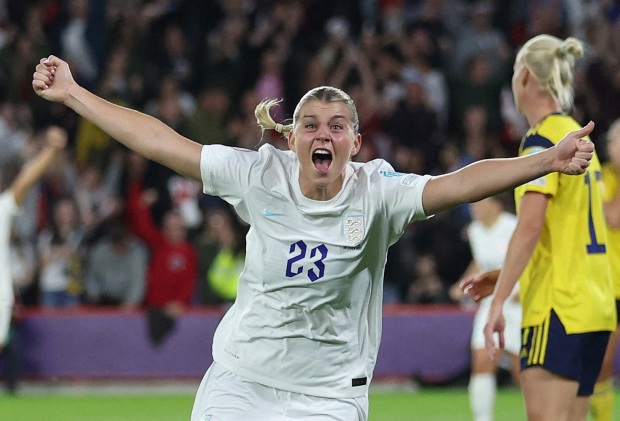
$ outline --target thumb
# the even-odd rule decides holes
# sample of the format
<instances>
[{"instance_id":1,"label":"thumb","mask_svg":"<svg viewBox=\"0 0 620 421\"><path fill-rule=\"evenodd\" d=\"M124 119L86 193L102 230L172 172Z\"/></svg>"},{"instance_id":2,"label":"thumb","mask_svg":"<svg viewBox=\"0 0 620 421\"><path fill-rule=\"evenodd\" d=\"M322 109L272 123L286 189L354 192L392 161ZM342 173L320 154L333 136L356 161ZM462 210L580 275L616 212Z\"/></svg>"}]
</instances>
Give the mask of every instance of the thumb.
<instances>
[{"instance_id":1,"label":"thumb","mask_svg":"<svg viewBox=\"0 0 620 421\"><path fill-rule=\"evenodd\" d=\"M573 132L572 133L573 137L578 137L576 138L582 139L585 137L590 135L593 130L595 126L594 122L590 121L589 123L584 126L580 129Z\"/></svg>"}]
</instances>

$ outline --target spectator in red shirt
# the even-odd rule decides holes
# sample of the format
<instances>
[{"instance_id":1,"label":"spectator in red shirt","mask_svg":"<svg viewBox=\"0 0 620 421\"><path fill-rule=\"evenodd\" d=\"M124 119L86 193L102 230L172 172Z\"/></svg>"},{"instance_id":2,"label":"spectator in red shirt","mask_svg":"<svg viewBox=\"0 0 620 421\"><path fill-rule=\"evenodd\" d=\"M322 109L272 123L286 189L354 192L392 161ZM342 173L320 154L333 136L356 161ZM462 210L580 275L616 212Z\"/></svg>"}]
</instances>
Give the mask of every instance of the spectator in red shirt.
<instances>
[{"instance_id":1,"label":"spectator in red shirt","mask_svg":"<svg viewBox=\"0 0 620 421\"><path fill-rule=\"evenodd\" d=\"M139 179L131 179L127 194L127 212L128 224L131 230L146 243L150 251L150 259L147 277L147 285L145 301L147 308L164 310L172 315L178 315L191 301L197 276L197 257L194 245L187 240L187 231L182 218L176 211L168 211L163 218L161 229L156 225L150 210L150 205L156 200L152 196L152 191L144 190Z\"/></svg>"}]
</instances>

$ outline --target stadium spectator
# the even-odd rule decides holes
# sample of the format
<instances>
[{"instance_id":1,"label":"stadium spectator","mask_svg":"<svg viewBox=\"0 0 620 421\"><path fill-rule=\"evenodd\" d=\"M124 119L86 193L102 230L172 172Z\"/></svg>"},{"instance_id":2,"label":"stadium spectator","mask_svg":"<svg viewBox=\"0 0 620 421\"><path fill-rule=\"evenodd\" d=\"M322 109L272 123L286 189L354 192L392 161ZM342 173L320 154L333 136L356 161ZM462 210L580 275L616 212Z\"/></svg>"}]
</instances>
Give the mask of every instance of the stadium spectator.
<instances>
[{"instance_id":1,"label":"stadium spectator","mask_svg":"<svg viewBox=\"0 0 620 421\"><path fill-rule=\"evenodd\" d=\"M256 152L218 145L202 145L184 137L153 117L112 104L84 89L73 79L68 64L54 55L40 60L33 76L33 90L43 98L63 104L93 122L130 149L183 175L202 182L204 192L224 198L252 227L247 235L246 266L239 280L237 298L220 323L214 337L213 361L197 393L191 419L196 420L210 417L275 419L294 406L297 418L324 414L343 419L368 419L368 392L380 341L383 272L387 251L410 223L466 202L476 201L554 171L572 174L584 174L594 153L593 143L580 140L594 129L592 123L566 136L558 145L541 152L515 159L480 161L458 171L436 177L397 173L383 160L352 164L351 159L359 151L362 141L355 105L344 91L329 87L318 87L305 94L297 104L291 124L276 123L269 113L279 100L263 100L256 108L257 119L263 130L275 130L287 137L291 151L282 151L266 144ZM142 212L136 224L149 218Z\"/></svg>"},{"instance_id":2,"label":"stadium spectator","mask_svg":"<svg viewBox=\"0 0 620 421\"><path fill-rule=\"evenodd\" d=\"M504 68L511 63L512 53L504 34L493 25L494 7L492 0L476 0L469 9L469 15L465 24L460 28L460 32L456 34L451 64L454 72L460 72L474 56L484 56L488 61L490 69L494 77L505 77Z\"/></svg>"},{"instance_id":3,"label":"stadium spectator","mask_svg":"<svg viewBox=\"0 0 620 421\"><path fill-rule=\"evenodd\" d=\"M237 293L237 283L244 266L245 256L245 236L247 232L247 227L239 221L228 204L210 208L205 211L204 229L195 240L196 248L200 257L198 265L199 279L198 287L200 304L208 305L215 304L231 304L235 300Z\"/></svg>"},{"instance_id":4,"label":"stadium spectator","mask_svg":"<svg viewBox=\"0 0 620 421\"><path fill-rule=\"evenodd\" d=\"M434 256L430 254L427 254L417 257L415 265L415 274L408 291L408 298L407 302L414 304L445 304L450 302L447 289L437 271L437 266Z\"/></svg>"},{"instance_id":5,"label":"stadium spectator","mask_svg":"<svg viewBox=\"0 0 620 421\"><path fill-rule=\"evenodd\" d=\"M96 240L106 232L108 223L111 219L120 215L122 208L119 190L122 167L123 152L118 149L106 167L89 163L84 165L79 172L79 180L74 194L82 226L85 231L85 240L89 244ZM105 174L101 173L105 168Z\"/></svg>"},{"instance_id":6,"label":"stadium spectator","mask_svg":"<svg viewBox=\"0 0 620 421\"><path fill-rule=\"evenodd\" d=\"M62 197L53 205L51 225L38 234L37 247L40 264L39 286L40 290L40 301L43 306L54 307L73 307L81 303L82 294L84 290L83 278L84 262L84 230L80 225L76 203L74 197Z\"/></svg>"},{"instance_id":7,"label":"stadium spectator","mask_svg":"<svg viewBox=\"0 0 620 421\"><path fill-rule=\"evenodd\" d=\"M187 238L187 230L180 214L172 209L163 216L162 228L158 227L153 218L150 208L152 191L144 190L139 179L130 179L126 200L127 223L133 233L145 243L149 250L149 262L147 276L146 290L144 303L147 308L164 309L169 309L174 313L184 310L191 303L197 275L197 265L195 249Z\"/></svg>"},{"instance_id":8,"label":"stadium spectator","mask_svg":"<svg viewBox=\"0 0 620 421\"><path fill-rule=\"evenodd\" d=\"M116 306L122 309L129 310L140 308L143 302L146 283L146 276L148 264L148 252L145 245L128 231L124 221L118 219L110 223L106 235L100 238L92 245L87 263L86 284L86 298L88 303L103 306Z\"/></svg>"}]
</instances>

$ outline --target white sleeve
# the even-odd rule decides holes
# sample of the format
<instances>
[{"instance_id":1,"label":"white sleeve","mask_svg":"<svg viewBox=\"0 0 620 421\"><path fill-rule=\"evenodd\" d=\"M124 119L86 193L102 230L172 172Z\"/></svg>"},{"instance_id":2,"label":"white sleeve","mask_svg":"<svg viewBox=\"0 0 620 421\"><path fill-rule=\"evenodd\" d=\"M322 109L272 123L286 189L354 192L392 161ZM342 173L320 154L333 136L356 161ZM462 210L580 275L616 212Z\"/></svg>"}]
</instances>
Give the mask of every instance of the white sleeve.
<instances>
[{"instance_id":1,"label":"white sleeve","mask_svg":"<svg viewBox=\"0 0 620 421\"><path fill-rule=\"evenodd\" d=\"M391 226L390 230L392 234L399 238L410 223L417 220L424 220L428 218L423 209L422 195L425 185L431 177L430 175L420 175L405 173L399 173L381 168L378 172L378 183L380 184L382 205L391 222ZM392 242L398 238L391 238Z\"/></svg>"},{"instance_id":2,"label":"white sleeve","mask_svg":"<svg viewBox=\"0 0 620 421\"><path fill-rule=\"evenodd\" d=\"M204 193L209 195L218 196L234 206L241 200L255 178L263 167L263 156L256 151L219 145L204 145L201 154L200 167Z\"/></svg>"}]
</instances>

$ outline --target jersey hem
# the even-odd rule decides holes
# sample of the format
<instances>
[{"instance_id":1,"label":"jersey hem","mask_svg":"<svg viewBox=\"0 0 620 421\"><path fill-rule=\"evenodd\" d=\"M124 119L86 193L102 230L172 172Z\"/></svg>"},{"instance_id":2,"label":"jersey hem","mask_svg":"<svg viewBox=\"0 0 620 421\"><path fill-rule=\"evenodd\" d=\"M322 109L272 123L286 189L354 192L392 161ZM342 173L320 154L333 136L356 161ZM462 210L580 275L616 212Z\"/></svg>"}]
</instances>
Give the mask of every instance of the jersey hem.
<instances>
[{"instance_id":1,"label":"jersey hem","mask_svg":"<svg viewBox=\"0 0 620 421\"><path fill-rule=\"evenodd\" d=\"M271 387L285 391L319 397L326 398L357 398L366 396L368 392L368 388L370 381L364 386L352 387L347 393L341 389L308 387L280 381L264 376L255 373L238 366L233 363L226 358L222 358L214 354L214 361L226 369L246 379L268 387Z\"/></svg>"}]
</instances>

